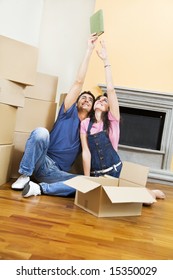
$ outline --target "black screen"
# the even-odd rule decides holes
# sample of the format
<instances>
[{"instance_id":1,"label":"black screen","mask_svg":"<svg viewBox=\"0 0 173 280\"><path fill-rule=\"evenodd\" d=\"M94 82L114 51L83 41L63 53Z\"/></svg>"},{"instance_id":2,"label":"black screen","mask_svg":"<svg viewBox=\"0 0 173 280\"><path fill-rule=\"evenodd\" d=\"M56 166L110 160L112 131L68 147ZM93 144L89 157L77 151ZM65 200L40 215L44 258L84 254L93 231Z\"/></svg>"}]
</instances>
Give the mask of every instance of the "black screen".
<instances>
[{"instance_id":1,"label":"black screen","mask_svg":"<svg viewBox=\"0 0 173 280\"><path fill-rule=\"evenodd\" d=\"M120 112L121 116L120 123L120 144L124 145L137 147L149 149L160 150L162 136L165 117L165 113L163 112L158 112L139 109L132 108L120 107Z\"/></svg>"}]
</instances>

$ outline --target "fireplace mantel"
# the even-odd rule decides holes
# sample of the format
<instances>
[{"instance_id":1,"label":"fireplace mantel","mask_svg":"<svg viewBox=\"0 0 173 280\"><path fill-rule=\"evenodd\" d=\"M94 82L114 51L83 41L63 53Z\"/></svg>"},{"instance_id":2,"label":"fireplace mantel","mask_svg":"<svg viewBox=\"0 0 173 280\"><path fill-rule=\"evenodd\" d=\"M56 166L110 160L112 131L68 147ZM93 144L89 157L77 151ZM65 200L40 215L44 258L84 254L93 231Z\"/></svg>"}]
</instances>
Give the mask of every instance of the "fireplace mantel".
<instances>
[{"instance_id":1,"label":"fireplace mantel","mask_svg":"<svg viewBox=\"0 0 173 280\"><path fill-rule=\"evenodd\" d=\"M166 113L165 114L165 119L164 126L161 143L160 151L138 148L130 146L119 145L119 153L122 159L146 165L150 168L148 181L153 182L157 182L173 186L173 172L170 171L171 162L173 154L173 93L171 94L159 92L147 91L128 88L122 87L115 87L120 107L124 107L140 109ZM100 83L99 86L103 92L106 92L106 85Z\"/></svg>"}]
</instances>

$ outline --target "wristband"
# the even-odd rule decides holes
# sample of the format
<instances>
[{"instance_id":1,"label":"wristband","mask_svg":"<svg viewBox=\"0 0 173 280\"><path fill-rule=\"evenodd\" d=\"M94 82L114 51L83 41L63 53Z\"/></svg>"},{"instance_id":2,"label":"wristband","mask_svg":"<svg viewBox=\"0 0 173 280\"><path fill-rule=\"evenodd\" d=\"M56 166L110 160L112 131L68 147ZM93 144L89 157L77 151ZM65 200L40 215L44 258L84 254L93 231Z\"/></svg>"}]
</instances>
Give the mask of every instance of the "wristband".
<instances>
[{"instance_id":1,"label":"wristband","mask_svg":"<svg viewBox=\"0 0 173 280\"><path fill-rule=\"evenodd\" d=\"M111 65L110 66L109 64L104 66L106 69L106 67L110 67Z\"/></svg>"}]
</instances>

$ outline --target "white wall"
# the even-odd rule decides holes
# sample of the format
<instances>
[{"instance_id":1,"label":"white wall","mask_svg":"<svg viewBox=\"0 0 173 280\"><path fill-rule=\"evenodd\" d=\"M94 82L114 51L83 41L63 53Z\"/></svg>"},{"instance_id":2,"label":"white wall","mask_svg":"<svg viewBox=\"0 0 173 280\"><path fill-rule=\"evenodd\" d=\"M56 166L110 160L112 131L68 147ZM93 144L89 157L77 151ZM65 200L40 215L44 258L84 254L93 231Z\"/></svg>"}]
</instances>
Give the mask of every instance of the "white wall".
<instances>
[{"instance_id":1,"label":"white wall","mask_svg":"<svg viewBox=\"0 0 173 280\"><path fill-rule=\"evenodd\" d=\"M38 71L59 77L58 88L58 93L67 92L73 81L84 53L90 31L89 22L89 18L94 10L95 4L95 0L0 0L0 34L26 43L35 46L39 48Z\"/></svg>"},{"instance_id":2,"label":"white wall","mask_svg":"<svg viewBox=\"0 0 173 280\"><path fill-rule=\"evenodd\" d=\"M23 42L34 46L38 47L39 41L40 31L40 27L44 0L0 0L0 34Z\"/></svg>"},{"instance_id":3,"label":"white wall","mask_svg":"<svg viewBox=\"0 0 173 280\"><path fill-rule=\"evenodd\" d=\"M58 93L60 94L68 91L74 79L85 50L87 43L88 36L90 32L89 19L94 10L95 4L95 0L45 0L44 5L44 9L42 19L40 38L39 51L38 71L54 75L59 77L58 88Z\"/></svg>"}]
</instances>

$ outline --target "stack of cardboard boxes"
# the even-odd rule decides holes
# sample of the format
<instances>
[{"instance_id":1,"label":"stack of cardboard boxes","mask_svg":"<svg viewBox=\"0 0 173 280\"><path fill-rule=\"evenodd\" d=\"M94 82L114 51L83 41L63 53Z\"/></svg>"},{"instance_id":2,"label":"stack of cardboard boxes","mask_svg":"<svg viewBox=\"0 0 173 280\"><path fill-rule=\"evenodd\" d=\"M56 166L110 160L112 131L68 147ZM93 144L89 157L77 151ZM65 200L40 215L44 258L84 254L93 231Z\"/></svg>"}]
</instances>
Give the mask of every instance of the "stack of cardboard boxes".
<instances>
[{"instance_id":1,"label":"stack of cardboard boxes","mask_svg":"<svg viewBox=\"0 0 173 280\"><path fill-rule=\"evenodd\" d=\"M19 177L18 170L19 166L25 147L26 142L32 130L38 127L45 127L50 131L54 123L56 114L56 110L57 104L55 103L56 97L58 78L55 76L37 72L35 85L31 86L26 86L24 90L25 104L23 108L19 108L17 113L15 129L14 136L14 146L15 144L13 155L11 177L15 178Z\"/></svg>"},{"instance_id":2,"label":"stack of cardboard boxes","mask_svg":"<svg viewBox=\"0 0 173 280\"><path fill-rule=\"evenodd\" d=\"M17 145L20 141L20 151L24 151L25 143L30 131L39 126L43 126L49 129L51 128L54 122L56 111L56 104L55 102L57 86L57 77L52 76L40 73L37 72L38 49L37 48L4 36L0 36L0 185L5 183L12 177L18 177L17 171L20 160L20 156L22 157L22 152L19 157L16 150L18 150ZM25 134L25 139L21 137Z\"/></svg>"}]
</instances>

